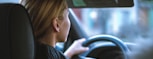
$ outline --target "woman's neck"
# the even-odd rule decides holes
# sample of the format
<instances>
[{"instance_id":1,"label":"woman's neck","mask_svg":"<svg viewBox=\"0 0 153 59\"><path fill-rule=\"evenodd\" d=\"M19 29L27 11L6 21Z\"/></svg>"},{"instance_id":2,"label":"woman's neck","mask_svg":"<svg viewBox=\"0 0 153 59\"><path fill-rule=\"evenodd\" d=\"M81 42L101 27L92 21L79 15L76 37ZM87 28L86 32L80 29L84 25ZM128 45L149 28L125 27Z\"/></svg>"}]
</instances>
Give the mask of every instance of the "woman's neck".
<instances>
[{"instance_id":1,"label":"woman's neck","mask_svg":"<svg viewBox=\"0 0 153 59\"><path fill-rule=\"evenodd\" d=\"M39 40L40 43L54 47L55 47L57 41L56 40L56 36L54 35L48 35Z\"/></svg>"}]
</instances>

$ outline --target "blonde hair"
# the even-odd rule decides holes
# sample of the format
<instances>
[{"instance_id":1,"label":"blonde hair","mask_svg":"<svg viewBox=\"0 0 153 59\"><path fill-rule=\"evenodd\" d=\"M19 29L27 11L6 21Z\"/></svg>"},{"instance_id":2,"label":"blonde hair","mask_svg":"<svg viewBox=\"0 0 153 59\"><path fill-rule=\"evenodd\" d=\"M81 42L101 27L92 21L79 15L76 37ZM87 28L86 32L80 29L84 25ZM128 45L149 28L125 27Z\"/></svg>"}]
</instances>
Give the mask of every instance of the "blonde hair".
<instances>
[{"instance_id":1,"label":"blonde hair","mask_svg":"<svg viewBox=\"0 0 153 59\"><path fill-rule=\"evenodd\" d=\"M40 39L41 38L47 34L48 34L49 31L51 31L51 25L52 25L51 23L53 19L57 17L61 17L62 16L63 18L64 10L67 9L67 5L65 0L22 0L21 3L23 5L26 7L31 17L32 21L33 28L34 30L34 34L36 38L36 39Z\"/></svg>"}]
</instances>

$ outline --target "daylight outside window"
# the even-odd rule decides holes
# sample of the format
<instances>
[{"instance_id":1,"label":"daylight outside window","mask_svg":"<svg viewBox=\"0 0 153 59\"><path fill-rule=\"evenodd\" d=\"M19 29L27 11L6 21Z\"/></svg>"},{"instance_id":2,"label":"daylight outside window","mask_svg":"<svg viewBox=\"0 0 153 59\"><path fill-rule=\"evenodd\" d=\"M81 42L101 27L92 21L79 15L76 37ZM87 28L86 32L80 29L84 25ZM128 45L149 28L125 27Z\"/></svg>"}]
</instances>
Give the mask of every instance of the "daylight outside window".
<instances>
[{"instance_id":1,"label":"daylight outside window","mask_svg":"<svg viewBox=\"0 0 153 59\"><path fill-rule=\"evenodd\" d=\"M75 13L78 18L80 22L83 27L82 27L84 31L89 35L87 36L92 36L100 34L106 34L113 35L118 37L124 41L128 41L132 42L136 40L143 39L151 39L153 34L153 17L153 3L146 0L147 1L141 0L135 0L134 3L135 3L134 7L130 7L122 8L124 7L114 8L73 8L74 13Z\"/></svg>"},{"instance_id":2,"label":"daylight outside window","mask_svg":"<svg viewBox=\"0 0 153 59\"><path fill-rule=\"evenodd\" d=\"M13 3L11 2L15 3L19 3L20 0L0 0L0 3Z\"/></svg>"}]
</instances>

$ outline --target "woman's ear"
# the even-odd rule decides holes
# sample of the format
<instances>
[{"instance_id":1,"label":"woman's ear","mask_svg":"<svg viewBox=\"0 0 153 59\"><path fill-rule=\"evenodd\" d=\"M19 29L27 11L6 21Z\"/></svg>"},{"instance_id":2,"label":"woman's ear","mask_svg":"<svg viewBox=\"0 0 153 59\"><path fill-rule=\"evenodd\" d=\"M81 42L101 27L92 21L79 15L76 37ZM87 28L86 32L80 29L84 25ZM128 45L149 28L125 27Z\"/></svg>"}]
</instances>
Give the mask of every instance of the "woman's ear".
<instances>
[{"instance_id":1,"label":"woman's ear","mask_svg":"<svg viewBox=\"0 0 153 59\"><path fill-rule=\"evenodd\" d=\"M54 18L52 23L53 27L52 27L54 31L59 32L60 32L60 26L59 19L58 18Z\"/></svg>"}]
</instances>

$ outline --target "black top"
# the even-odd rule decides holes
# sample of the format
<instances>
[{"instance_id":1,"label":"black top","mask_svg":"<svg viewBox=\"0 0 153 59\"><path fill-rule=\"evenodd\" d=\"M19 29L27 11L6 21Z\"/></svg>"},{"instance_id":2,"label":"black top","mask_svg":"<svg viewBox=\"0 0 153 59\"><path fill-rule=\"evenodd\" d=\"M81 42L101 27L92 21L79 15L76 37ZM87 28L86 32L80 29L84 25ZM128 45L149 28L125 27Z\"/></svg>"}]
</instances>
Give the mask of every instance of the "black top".
<instances>
[{"instance_id":1,"label":"black top","mask_svg":"<svg viewBox=\"0 0 153 59\"><path fill-rule=\"evenodd\" d=\"M41 44L37 42L35 45L35 59L69 59L65 57L63 53L57 50L53 47L48 45L42 44Z\"/></svg>"}]
</instances>

